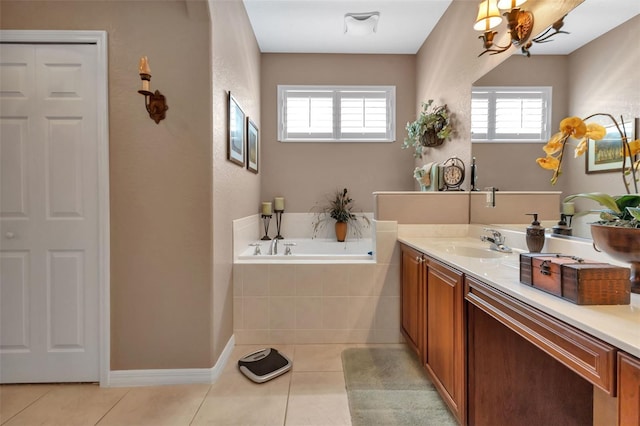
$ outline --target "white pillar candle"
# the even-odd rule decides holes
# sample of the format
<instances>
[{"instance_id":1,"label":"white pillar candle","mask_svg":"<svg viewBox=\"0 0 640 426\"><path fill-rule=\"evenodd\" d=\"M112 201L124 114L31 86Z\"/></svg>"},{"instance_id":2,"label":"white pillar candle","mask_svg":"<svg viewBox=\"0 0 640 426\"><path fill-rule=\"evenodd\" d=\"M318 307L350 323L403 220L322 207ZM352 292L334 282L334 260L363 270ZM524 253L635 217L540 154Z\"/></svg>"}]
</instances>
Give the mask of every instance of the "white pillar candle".
<instances>
[{"instance_id":1,"label":"white pillar candle","mask_svg":"<svg viewBox=\"0 0 640 426\"><path fill-rule=\"evenodd\" d=\"M274 200L274 209L277 211L284 211L285 207L284 197L275 197Z\"/></svg>"},{"instance_id":2,"label":"white pillar candle","mask_svg":"<svg viewBox=\"0 0 640 426\"><path fill-rule=\"evenodd\" d=\"M270 202L262 202L262 214L265 215L271 215L272 213L272 203Z\"/></svg>"},{"instance_id":3,"label":"white pillar candle","mask_svg":"<svg viewBox=\"0 0 640 426\"><path fill-rule=\"evenodd\" d=\"M571 202L566 202L562 204L562 213L566 215L574 215L575 213L575 203Z\"/></svg>"},{"instance_id":4,"label":"white pillar candle","mask_svg":"<svg viewBox=\"0 0 640 426\"><path fill-rule=\"evenodd\" d=\"M151 76L151 71L148 62L148 57L144 56L140 58L139 65L139 72L142 78L143 75L144 77L142 80L142 90L146 91L150 91L150 82L146 76Z\"/></svg>"}]
</instances>

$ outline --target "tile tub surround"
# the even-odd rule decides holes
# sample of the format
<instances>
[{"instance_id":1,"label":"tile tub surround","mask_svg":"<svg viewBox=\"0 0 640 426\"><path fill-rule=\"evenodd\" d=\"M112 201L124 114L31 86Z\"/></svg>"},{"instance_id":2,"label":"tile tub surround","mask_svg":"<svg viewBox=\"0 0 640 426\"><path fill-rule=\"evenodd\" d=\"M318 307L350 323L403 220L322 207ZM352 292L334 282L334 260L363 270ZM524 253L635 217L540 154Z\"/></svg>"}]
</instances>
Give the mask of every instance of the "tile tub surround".
<instances>
[{"instance_id":1,"label":"tile tub surround","mask_svg":"<svg viewBox=\"0 0 640 426\"><path fill-rule=\"evenodd\" d=\"M234 264L234 333L237 344L297 344L320 343L398 343L403 341L400 332L400 260L397 242L397 226L395 222L383 222L377 221L372 224L376 257L376 263L351 264Z\"/></svg>"}]
</instances>

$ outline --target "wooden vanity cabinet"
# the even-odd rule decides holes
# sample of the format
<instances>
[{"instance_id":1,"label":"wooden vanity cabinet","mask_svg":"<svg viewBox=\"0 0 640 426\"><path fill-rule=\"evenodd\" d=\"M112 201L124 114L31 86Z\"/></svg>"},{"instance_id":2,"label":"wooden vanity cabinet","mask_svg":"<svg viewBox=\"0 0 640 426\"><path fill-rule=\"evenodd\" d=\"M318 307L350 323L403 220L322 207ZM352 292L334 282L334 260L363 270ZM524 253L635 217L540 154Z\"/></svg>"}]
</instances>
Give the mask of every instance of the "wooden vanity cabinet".
<instances>
[{"instance_id":1,"label":"wooden vanity cabinet","mask_svg":"<svg viewBox=\"0 0 640 426\"><path fill-rule=\"evenodd\" d=\"M465 400L466 396L465 371L465 345L464 322L463 274L439 262L408 246L401 245L402 259L402 283L401 288L402 332L408 344L418 355L421 362L443 399L461 424L465 424Z\"/></svg>"},{"instance_id":2,"label":"wooden vanity cabinet","mask_svg":"<svg viewBox=\"0 0 640 426\"><path fill-rule=\"evenodd\" d=\"M465 321L463 290L463 274L431 258L427 258L427 270L426 286L427 292L425 362L425 367L433 382L459 423L466 424L466 391L465 356L466 352Z\"/></svg>"},{"instance_id":3,"label":"wooden vanity cabinet","mask_svg":"<svg viewBox=\"0 0 640 426\"><path fill-rule=\"evenodd\" d=\"M402 259L401 302L401 322L402 326L401 331L406 339L407 343L419 357L422 363L423 359L425 304L425 259L422 253L404 245L401 245Z\"/></svg>"},{"instance_id":4,"label":"wooden vanity cabinet","mask_svg":"<svg viewBox=\"0 0 640 426\"><path fill-rule=\"evenodd\" d=\"M467 303L468 338L468 386L469 390L468 407L468 425L503 425L520 424L540 425L544 424L583 425L593 424L594 400L594 385L607 394L615 396L616 348L518 300L468 275L465 279L465 299Z\"/></svg>"},{"instance_id":5,"label":"wooden vanity cabinet","mask_svg":"<svg viewBox=\"0 0 640 426\"><path fill-rule=\"evenodd\" d=\"M640 426L640 360L626 353L618 352L618 422L620 426Z\"/></svg>"},{"instance_id":6,"label":"wooden vanity cabinet","mask_svg":"<svg viewBox=\"0 0 640 426\"><path fill-rule=\"evenodd\" d=\"M471 276L465 274L408 246L401 244L402 258L402 332L409 346L415 351L439 393L461 425L539 425L544 424L589 425L606 418L607 424L615 424L617 396L617 425L622 426L640 426L640 360ZM602 416L602 408L611 407L611 417Z\"/></svg>"}]
</instances>

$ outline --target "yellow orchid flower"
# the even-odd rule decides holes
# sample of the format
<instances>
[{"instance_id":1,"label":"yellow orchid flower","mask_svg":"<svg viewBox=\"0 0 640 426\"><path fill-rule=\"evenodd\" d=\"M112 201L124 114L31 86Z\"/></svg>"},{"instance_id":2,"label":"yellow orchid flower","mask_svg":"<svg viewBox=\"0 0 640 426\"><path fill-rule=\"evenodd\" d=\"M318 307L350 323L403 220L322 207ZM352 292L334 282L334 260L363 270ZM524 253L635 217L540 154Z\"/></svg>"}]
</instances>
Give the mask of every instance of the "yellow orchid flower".
<instances>
[{"instance_id":1,"label":"yellow orchid flower","mask_svg":"<svg viewBox=\"0 0 640 426\"><path fill-rule=\"evenodd\" d=\"M640 154L640 139L629 141L624 135L624 122L622 127L613 115L605 113L596 113L588 116L584 119L577 117L567 117L560 121L559 133L554 134L542 148L546 154L546 158L537 158L536 162L541 168L553 171L551 183L556 184L562 173L561 169L567 142L570 137L578 141L574 151L575 157L581 156L590 149L590 140L597 141L604 139L607 134L607 128L600 124L585 122L596 116L608 117L613 123L617 131L623 139L620 149L610 153L616 157L635 158L628 166L628 160L622 170L623 183L629 195L632 189L637 194L640 180L640 160L637 159Z\"/></svg>"},{"instance_id":2,"label":"yellow orchid flower","mask_svg":"<svg viewBox=\"0 0 640 426\"><path fill-rule=\"evenodd\" d=\"M603 139L607 132L604 126L596 123L589 123L586 130L585 137L592 140L599 140Z\"/></svg>"},{"instance_id":3,"label":"yellow orchid flower","mask_svg":"<svg viewBox=\"0 0 640 426\"><path fill-rule=\"evenodd\" d=\"M628 145L631 152L631 157L640 153L640 140L635 140L631 142L630 141Z\"/></svg>"},{"instance_id":4,"label":"yellow orchid flower","mask_svg":"<svg viewBox=\"0 0 640 426\"><path fill-rule=\"evenodd\" d=\"M561 121L560 126L560 131L577 139L581 138L585 135L587 130L587 126L581 118L577 117L567 117Z\"/></svg>"},{"instance_id":5,"label":"yellow orchid flower","mask_svg":"<svg viewBox=\"0 0 640 426\"><path fill-rule=\"evenodd\" d=\"M536 161L539 166L545 169L552 170L556 171L560 164L559 160L557 158L550 156L548 156L544 158L538 158Z\"/></svg>"},{"instance_id":6,"label":"yellow orchid flower","mask_svg":"<svg viewBox=\"0 0 640 426\"><path fill-rule=\"evenodd\" d=\"M547 143L543 148L543 149L547 155L550 155L560 151L565 141L566 141L567 135L561 132L554 135Z\"/></svg>"},{"instance_id":7,"label":"yellow orchid flower","mask_svg":"<svg viewBox=\"0 0 640 426\"><path fill-rule=\"evenodd\" d=\"M588 149L588 139L597 140L601 140L606 134L606 129L602 126L596 123L590 123L586 125L586 130L584 136L580 139L576 148L575 149L575 158L576 158L584 154Z\"/></svg>"},{"instance_id":8,"label":"yellow orchid flower","mask_svg":"<svg viewBox=\"0 0 640 426\"><path fill-rule=\"evenodd\" d=\"M583 138L579 143L575 149L575 153L574 157L576 158L582 155L587 151L588 147L588 138Z\"/></svg>"}]
</instances>

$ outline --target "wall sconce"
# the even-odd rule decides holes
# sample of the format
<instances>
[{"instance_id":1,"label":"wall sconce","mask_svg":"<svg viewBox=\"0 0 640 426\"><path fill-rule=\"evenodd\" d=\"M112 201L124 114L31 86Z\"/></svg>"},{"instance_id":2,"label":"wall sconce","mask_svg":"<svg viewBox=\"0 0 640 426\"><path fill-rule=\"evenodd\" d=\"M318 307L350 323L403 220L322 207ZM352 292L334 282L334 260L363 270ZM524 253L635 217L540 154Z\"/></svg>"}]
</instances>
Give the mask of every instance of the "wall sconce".
<instances>
[{"instance_id":1,"label":"wall sconce","mask_svg":"<svg viewBox=\"0 0 640 426\"><path fill-rule=\"evenodd\" d=\"M145 56L140 58L139 67L139 72L142 82L142 89L137 92L145 96L145 107L149 114L150 118L154 120L157 124L165 118L165 113L168 108L166 104L165 96L161 94L158 90L151 92L150 89L151 71L149 66L147 57Z\"/></svg>"},{"instance_id":2,"label":"wall sconce","mask_svg":"<svg viewBox=\"0 0 640 426\"><path fill-rule=\"evenodd\" d=\"M564 17L557 21L540 35L530 40L529 41L534 23L534 16L532 12L523 10L519 7L527 1L525 0L498 0L483 0L480 4L477 18L473 28L477 31L483 31L483 35L479 36L483 41L484 51L477 56L481 56L488 52L492 55L504 52L509 49L512 45L520 46L522 53L529 57L530 53L529 50L533 42L541 43L546 42L554 35L560 33L569 34L560 30L563 25L563 21ZM499 46L493 42L495 36L497 32L492 30L502 22L502 18L500 15L500 9L507 11L501 15L507 18L508 26L511 42L506 46Z\"/></svg>"}]
</instances>

